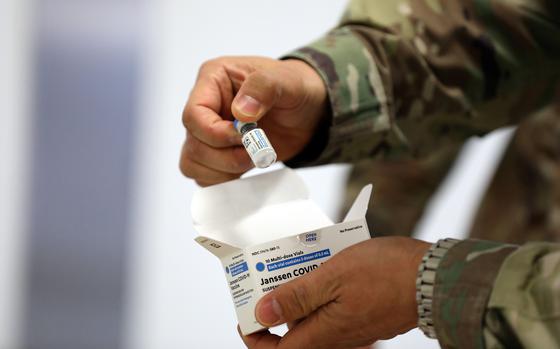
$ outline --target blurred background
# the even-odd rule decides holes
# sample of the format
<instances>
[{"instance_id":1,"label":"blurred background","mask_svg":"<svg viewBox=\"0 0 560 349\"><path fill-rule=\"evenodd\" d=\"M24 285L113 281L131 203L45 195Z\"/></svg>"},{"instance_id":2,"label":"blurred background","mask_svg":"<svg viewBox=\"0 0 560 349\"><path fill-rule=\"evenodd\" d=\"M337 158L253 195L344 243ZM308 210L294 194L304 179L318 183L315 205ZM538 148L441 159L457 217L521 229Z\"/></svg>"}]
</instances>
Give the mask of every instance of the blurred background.
<instances>
[{"instance_id":1,"label":"blurred background","mask_svg":"<svg viewBox=\"0 0 560 349\"><path fill-rule=\"evenodd\" d=\"M244 348L237 335L234 311L219 261L194 243L189 204L196 185L179 174L178 161L184 132L180 114L201 63L219 55L260 55L277 57L316 38L335 25L346 3L339 0L322 0L267 2L252 0L231 1L149 0L4 0L0 2L0 278L0 349L114 349ZM511 132L501 131L481 140L468 141L453 169L429 204L429 209L417 227L414 235L432 241L442 236L463 236ZM300 170L314 198L334 220L338 215L349 167L342 165ZM426 339L417 330L378 345L382 348L437 348L437 342Z\"/></svg>"}]
</instances>

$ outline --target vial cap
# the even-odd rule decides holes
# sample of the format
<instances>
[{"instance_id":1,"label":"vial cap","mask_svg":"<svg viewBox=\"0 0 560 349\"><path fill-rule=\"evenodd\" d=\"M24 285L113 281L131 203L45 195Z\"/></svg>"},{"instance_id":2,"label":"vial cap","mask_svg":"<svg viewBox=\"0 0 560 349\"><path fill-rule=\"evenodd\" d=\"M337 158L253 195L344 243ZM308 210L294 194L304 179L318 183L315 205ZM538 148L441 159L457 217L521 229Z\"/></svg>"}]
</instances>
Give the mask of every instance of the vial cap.
<instances>
[{"instance_id":1,"label":"vial cap","mask_svg":"<svg viewBox=\"0 0 560 349\"><path fill-rule=\"evenodd\" d=\"M256 122L248 122L248 123L237 120L234 121L234 126L237 131L242 135L254 129L258 128Z\"/></svg>"},{"instance_id":2,"label":"vial cap","mask_svg":"<svg viewBox=\"0 0 560 349\"><path fill-rule=\"evenodd\" d=\"M241 131L242 127L246 125L247 124L243 122L236 119L235 121L234 119L233 125L236 130L240 133L241 133Z\"/></svg>"}]
</instances>

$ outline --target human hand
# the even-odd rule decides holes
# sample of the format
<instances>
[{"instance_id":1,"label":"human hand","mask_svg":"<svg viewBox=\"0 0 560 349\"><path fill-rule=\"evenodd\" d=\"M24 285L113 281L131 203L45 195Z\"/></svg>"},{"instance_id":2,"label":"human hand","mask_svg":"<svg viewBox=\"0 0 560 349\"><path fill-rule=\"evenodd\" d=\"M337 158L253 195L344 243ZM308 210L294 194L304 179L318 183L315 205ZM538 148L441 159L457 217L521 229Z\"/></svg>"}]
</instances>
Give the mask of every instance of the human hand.
<instances>
[{"instance_id":1,"label":"human hand","mask_svg":"<svg viewBox=\"0 0 560 349\"><path fill-rule=\"evenodd\" d=\"M256 316L259 322L268 327L292 321L292 327L283 338L266 331L241 337L249 349L347 349L371 344L380 339L388 339L408 331L416 327L417 319L416 287L415 283L418 267L424 254L431 247L428 243L410 238L400 237L373 238L350 247L342 251L318 268L308 274L279 287L262 298L256 306Z\"/></svg>"},{"instance_id":2,"label":"human hand","mask_svg":"<svg viewBox=\"0 0 560 349\"><path fill-rule=\"evenodd\" d=\"M321 78L315 70L303 61L295 60L280 60L258 57L222 57L204 63L200 69L197 80L188 100L183 113L183 121L187 134L181 157L180 168L184 175L193 179L200 185L205 186L219 183L237 178L252 167L252 163L241 142L241 137L233 127L233 117L245 122L259 121L259 127L264 129L281 162L298 155L309 142L321 120L326 117L328 101L326 89Z\"/></svg>"}]
</instances>

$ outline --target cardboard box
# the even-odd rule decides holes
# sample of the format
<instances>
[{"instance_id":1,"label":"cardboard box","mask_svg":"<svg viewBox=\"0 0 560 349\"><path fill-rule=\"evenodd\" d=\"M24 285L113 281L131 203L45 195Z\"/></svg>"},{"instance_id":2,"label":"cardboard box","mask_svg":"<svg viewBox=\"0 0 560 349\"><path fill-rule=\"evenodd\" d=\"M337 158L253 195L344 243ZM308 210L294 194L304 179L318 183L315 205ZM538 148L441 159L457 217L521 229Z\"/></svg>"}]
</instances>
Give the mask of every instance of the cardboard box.
<instances>
[{"instance_id":1,"label":"cardboard box","mask_svg":"<svg viewBox=\"0 0 560 349\"><path fill-rule=\"evenodd\" d=\"M195 240L201 245L221 260L233 300L242 334L251 334L264 328L255 319L255 305L263 295L278 286L313 270L342 249L370 238L365 217L372 189L372 185L364 186L342 223L334 224L309 197L309 192L300 177L289 168L267 173L201 189L195 193L191 208L194 225L200 236Z\"/></svg>"}]
</instances>

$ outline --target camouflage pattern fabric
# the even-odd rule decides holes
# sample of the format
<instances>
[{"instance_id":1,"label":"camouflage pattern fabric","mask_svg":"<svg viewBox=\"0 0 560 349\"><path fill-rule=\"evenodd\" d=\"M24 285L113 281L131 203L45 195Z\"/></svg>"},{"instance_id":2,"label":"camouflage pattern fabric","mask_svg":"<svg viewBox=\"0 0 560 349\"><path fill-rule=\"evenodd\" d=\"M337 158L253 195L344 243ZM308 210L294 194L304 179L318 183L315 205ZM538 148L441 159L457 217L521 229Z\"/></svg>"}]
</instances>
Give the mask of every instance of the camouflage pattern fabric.
<instances>
[{"instance_id":1,"label":"camouflage pattern fabric","mask_svg":"<svg viewBox=\"0 0 560 349\"><path fill-rule=\"evenodd\" d=\"M436 273L433 300L433 315L434 325L439 343L445 348L485 348L482 323L487 312L487 305L495 278L505 258L516 250L515 246L494 242L471 240L461 242L452 248L444 257ZM506 338L509 343L514 337Z\"/></svg>"},{"instance_id":2,"label":"camouflage pattern fabric","mask_svg":"<svg viewBox=\"0 0 560 349\"><path fill-rule=\"evenodd\" d=\"M470 236L475 238L521 244L532 241L560 242L560 109L556 104L538 111L521 123L504 155L488 188L472 225Z\"/></svg>"},{"instance_id":3,"label":"camouflage pattern fabric","mask_svg":"<svg viewBox=\"0 0 560 349\"><path fill-rule=\"evenodd\" d=\"M489 300L485 317L484 337L486 348L558 348L560 341L560 299L559 295L560 275L560 248L558 244L538 243L531 243L524 246L506 258L494 283L494 288Z\"/></svg>"},{"instance_id":4,"label":"camouflage pattern fabric","mask_svg":"<svg viewBox=\"0 0 560 349\"><path fill-rule=\"evenodd\" d=\"M328 144L319 157L307 160L306 165L340 162L352 162L367 158L388 158L419 157L464 140L472 135L483 135L501 126L515 124L549 102L560 79L560 39L560 26L553 26L555 16L560 16L559 5L547 0L522 2L480 0L476 1L387 1L363 1L352 1L340 27L330 32L323 38L286 56L304 60L316 68L322 76L328 88L333 115Z\"/></svg>"},{"instance_id":5,"label":"camouflage pattern fabric","mask_svg":"<svg viewBox=\"0 0 560 349\"><path fill-rule=\"evenodd\" d=\"M410 232L425 204L452 163L461 143L470 136L482 135L504 125L521 124L492 182L475 220L471 236L500 241L558 240L560 232L560 161L559 110L554 105L540 109L560 98L555 92L560 80L560 3L553 0L431 0L377 1L355 0L350 3L340 26L319 40L286 56L304 60L316 68L323 78L328 89L332 112L327 145L319 155L310 158L298 157L297 166L341 162L362 162L357 165L376 169L378 194L383 188L383 176L394 174L390 181L413 184L393 198L388 190L385 196L398 211L386 210L380 218L388 229L398 233ZM529 244L518 248L498 242L467 240L450 249L438 271L434 302L434 319L440 343L444 348L560 347L560 245L551 243ZM501 220L495 216L502 209L507 212ZM407 218L400 222L399 214Z\"/></svg>"},{"instance_id":6,"label":"camouflage pattern fabric","mask_svg":"<svg viewBox=\"0 0 560 349\"><path fill-rule=\"evenodd\" d=\"M534 241L551 241L560 242L560 112L552 105L534 113L519 125L499 164L486 192L483 196L480 207L473 220L470 236L474 238L518 244ZM368 225L375 228L375 235L410 235L424 212L426 205L453 164L460 147L446 147L424 158L391 161L371 160L360 161L354 165L347 182L347 191L341 214L346 213L360 189L367 183L376 183L375 205L367 214Z\"/></svg>"}]
</instances>

